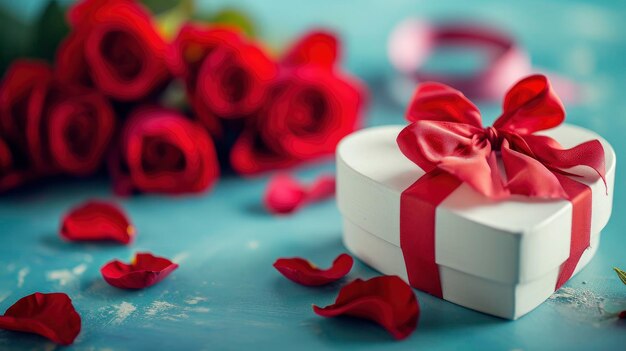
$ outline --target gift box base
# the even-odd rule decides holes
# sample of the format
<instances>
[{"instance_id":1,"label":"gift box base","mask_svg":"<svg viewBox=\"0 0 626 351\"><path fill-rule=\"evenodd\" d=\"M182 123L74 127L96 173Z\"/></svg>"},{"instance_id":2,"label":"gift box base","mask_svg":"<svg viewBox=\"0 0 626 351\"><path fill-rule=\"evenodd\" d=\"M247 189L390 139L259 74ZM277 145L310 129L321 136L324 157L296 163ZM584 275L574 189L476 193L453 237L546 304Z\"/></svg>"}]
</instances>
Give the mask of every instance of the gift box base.
<instances>
[{"instance_id":1,"label":"gift box base","mask_svg":"<svg viewBox=\"0 0 626 351\"><path fill-rule=\"evenodd\" d=\"M559 272L559 267L541 277L532 281L515 284L506 284L465 273L439 264L439 269L443 294L444 299L467 308L507 319L514 320L531 311L551 296L554 290ZM348 219L344 219L344 243L350 252L371 267L387 275L397 275L408 282L408 278L401 248L390 243L366 231ZM581 257L574 274L581 270L592 259L599 245L600 233L591 236L591 244Z\"/></svg>"}]
</instances>

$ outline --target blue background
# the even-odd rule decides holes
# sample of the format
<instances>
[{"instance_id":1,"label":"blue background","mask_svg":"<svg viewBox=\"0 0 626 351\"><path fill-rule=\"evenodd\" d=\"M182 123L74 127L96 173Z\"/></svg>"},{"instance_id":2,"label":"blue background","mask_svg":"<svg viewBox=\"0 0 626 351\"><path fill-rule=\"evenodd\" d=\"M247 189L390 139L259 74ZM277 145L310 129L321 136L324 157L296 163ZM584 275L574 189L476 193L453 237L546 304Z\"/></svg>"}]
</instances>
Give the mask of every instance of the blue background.
<instances>
[{"instance_id":1,"label":"blue background","mask_svg":"<svg viewBox=\"0 0 626 351\"><path fill-rule=\"evenodd\" d=\"M315 205L289 217L273 217L264 212L259 202L268 176L247 180L226 177L210 194L186 197L166 197L147 195L117 200L127 211L138 229L138 238L132 246L69 244L58 239L59 218L71 207L86 198L112 198L106 179L46 185L0 198L0 312L31 292L68 292L83 320L83 330L70 350L205 349L410 349L431 350L466 349L523 350L555 349L572 350L620 350L626 346L626 322L617 320L614 313L626 308L626 288L611 270L614 265L626 268L626 242L624 238L626 194L618 164L613 216L603 233L601 247L590 265L535 311L514 322L483 315L416 291L422 310L418 328L405 342L395 342L385 331L370 323L347 319L323 319L312 313L311 304L327 305L333 302L342 282L321 288L304 288L283 278L271 266L276 257L303 256L325 267L342 251L340 216L333 201ZM372 100L368 114L368 125L403 123L403 107L392 102L383 88L392 71L386 60L386 39L394 24L409 15L429 19L473 19L497 25L513 33L532 56L534 67L560 73L584 85L585 97L581 104L567 107L569 122L600 132L615 147L619 162L626 149L626 99L623 87L626 82L626 6L620 1L587 2L577 1L343 1L329 0L307 1L214 1L201 2L201 9L218 9L226 4L245 8L260 24L262 36L278 47L313 25L326 25L339 31L345 40L345 63L347 68L370 83ZM100 277L99 266L114 258L128 260L135 251L147 250L180 261L180 268L158 286L136 292L121 291L105 284ZM0 349L52 350L55 345L36 336L0 331ZM43 2L2 0L0 4L8 7L26 19L35 17ZM298 169L301 178L310 179L322 172L334 172L332 161ZM357 261L348 279L373 277L378 274ZM486 123L490 123L500 110L498 104L480 106Z\"/></svg>"}]
</instances>

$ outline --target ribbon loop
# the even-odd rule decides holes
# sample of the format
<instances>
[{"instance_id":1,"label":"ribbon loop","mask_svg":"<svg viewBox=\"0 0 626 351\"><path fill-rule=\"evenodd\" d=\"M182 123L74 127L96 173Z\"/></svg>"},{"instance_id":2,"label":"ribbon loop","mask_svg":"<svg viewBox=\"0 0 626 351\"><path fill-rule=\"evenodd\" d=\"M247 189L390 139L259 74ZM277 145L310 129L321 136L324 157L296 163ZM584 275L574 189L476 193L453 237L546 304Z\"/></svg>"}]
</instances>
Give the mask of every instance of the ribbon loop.
<instances>
[{"instance_id":1,"label":"ribbon loop","mask_svg":"<svg viewBox=\"0 0 626 351\"><path fill-rule=\"evenodd\" d=\"M418 86L409 107L407 114L407 119L412 122L423 120L444 121L468 124L480 128L482 124L479 109L459 91L443 84L431 82L426 82Z\"/></svg>"},{"instance_id":2,"label":"ribbon loop","mask_svg":"<svg viewBox=\"0 0 626 351\"><path fill-rule=\"evenodd\" d=\"M555 127L562 123L565 117L565 111L561 102L552 89L549 82L545 76L541 75L533 75L523 79L514 85L506 94L503 105L503 113L494 123L495 128L509 131L521 134L530 134L537 131L548 129Z\"/></svg>"}]
</instances>

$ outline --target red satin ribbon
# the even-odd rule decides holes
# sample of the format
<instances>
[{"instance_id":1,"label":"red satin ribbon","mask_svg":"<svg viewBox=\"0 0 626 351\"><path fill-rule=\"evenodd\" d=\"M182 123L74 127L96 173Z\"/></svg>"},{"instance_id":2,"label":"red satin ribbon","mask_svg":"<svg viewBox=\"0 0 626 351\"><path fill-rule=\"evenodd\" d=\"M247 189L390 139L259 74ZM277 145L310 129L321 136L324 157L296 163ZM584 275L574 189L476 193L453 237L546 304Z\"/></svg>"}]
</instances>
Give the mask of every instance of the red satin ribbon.
<instances>
[{"instance_id":1,"label":"red satin ribbon","mask_svg":"<svg viewBox=\"0 0 626 351\"><path fill-rule=\"evenodd\" d=\"M529 54L507 33L495 28L476 24L446 24L432 25L426 22L418 20L407 20L398 25L390 37L388 52L390 60L395 69L410 79L418 82L435 81L454 87L473 99L492 101L499 99L508 88L518 80L532 73L533 70ZM430 55L438 48L449 46L473 47L481 50L487 54L488 60L482 69L470 75L446 74L430 72L422 67ZM553 74L549 74L560 96L569 102L579 101L579 87L571 81Z\"/></svg>"},{"instance_id":2,"label":"red satin ribbon","mask_svg":"<svg viewBox=\"0 0 626 351\"><path fill-rule=\"evenodd\" d=\"M435 255L435 231L436 207L455 190L461 183L456 177L439 170L434 170L423 176L401 194L400 211L400 243L404 258L410 284L414 287L438 297L442 298L442 291L439 273Z\"/></svg>"},{"instance_id":3,"label":"red satin ribbon","mask_svg":"<svg viewBox=\"0 0 626 351\"><path fill-rule=\"evenodd\" d=\"M427 173L401 194L400 215L400 240L411 286L442 298L441 284L435 256L435 227L436 209L460 184L465 183L484 196L495 199L503 199L515 194L541 198L568 199L573 205L572 228L569 258L563 263L555 289L557 289L571 277L582 254L590 245L591 212L591 189L567 176L578 176L570 172L572 167L583 165L593 169L603 180L605 175L604 150L598 140L589 141L565 150L552 138L532 134L537 131L555 127L563 121L565 115L561 102L553 92L547 78L537 75L523 79L507 92L502 113L492 127L482 128L479 110L458 91L441 84L425 83L418 87L406 117L413 122L400 133L397 140L400 150ZM498 166L497 157L502 157L503 170Z\"/></svg>"},{"instance_id":4,"label":"red satin ribbon","mask_svg":"<svg viewBox=\"0 0 626 351\"><path fill-rule=\"evenodd\" d=\"M575 181L560 174L561 183L568 195L568 199L572 204L573 208L572 215L572 224L570 244L570 253L568 258L561 266L561 270L556 283L555 290L557 290L566 282L571 278L583 253L590 245L591 224L592 214L592 193L590 188L586 185Z\"/></svg>"}]
</instances>

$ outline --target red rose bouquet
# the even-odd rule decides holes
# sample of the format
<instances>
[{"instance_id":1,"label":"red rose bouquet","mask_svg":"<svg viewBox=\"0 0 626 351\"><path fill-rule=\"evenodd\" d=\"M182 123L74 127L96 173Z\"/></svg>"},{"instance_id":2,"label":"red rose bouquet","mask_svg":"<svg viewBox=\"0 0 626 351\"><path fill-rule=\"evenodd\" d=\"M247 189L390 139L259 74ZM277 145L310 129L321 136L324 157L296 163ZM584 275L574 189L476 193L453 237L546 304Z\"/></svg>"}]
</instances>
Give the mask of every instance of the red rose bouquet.
<instances>
[{"instance_id":1,"label":"red rose bouquet","mask_svg":"<svg viewBox=\"0 0 626 351\"><path fill-rule=\"evenodd\" d=\"M359 126L367 97L364 85L340 69L338 62L340 46L335 35L325 31L313 31L300 38L281 54L275 56L238 24L201 21L170 23L166 26L138 0L83 0L67 9L65 22L69 31L59 43L53 62L18 59L8 67L0 84L0 192L54 176L91 176L107 168L116 193L153 192L175 194L202 192L210 188L220 175L231 171L246 175L288 167L332 153L339 140Z\"/></svg>"}]
</instances>

